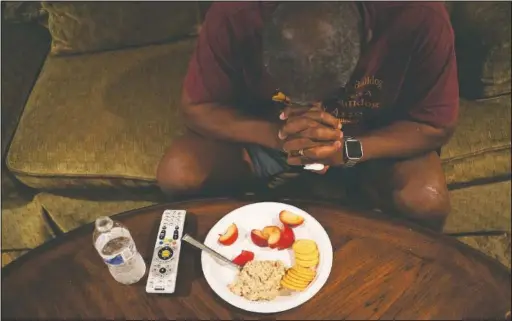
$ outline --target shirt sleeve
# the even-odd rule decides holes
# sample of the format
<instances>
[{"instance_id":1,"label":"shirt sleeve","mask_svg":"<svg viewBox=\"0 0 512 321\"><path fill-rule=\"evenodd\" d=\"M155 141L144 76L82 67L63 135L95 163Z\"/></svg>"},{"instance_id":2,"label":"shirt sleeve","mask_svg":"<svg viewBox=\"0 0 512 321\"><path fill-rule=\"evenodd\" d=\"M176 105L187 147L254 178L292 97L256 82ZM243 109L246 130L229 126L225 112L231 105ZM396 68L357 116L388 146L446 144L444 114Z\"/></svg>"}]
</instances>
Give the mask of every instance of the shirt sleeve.
<instances>
[{"instance_id":1,"label":"shirt sleeve","mask_svg":"<svg viewBox=\"0 0 512 321\"><path fill-rule=\"evenodd\" d=\"M183 86L184 91L187 95L190 103L203 103L207 102L228 103L234 99L235 87L237 74L239 74L239 64L237 60L239 56L235 51L237 41L231 26L230 21L221 4L214 3L206 15L205 19L200 32L195 50L191 58Z\"/></svg>"},{"instance_id":2,"label":"shirt sleeve","mask_svg":"<svg viewBox=\"0 0 512 321\"><path fill-rule=\"evenodd\" d=\"M443 17L439 13L424 9L422 13L418 29L415 33L415 49L412 55L409 72L405 79L406 85L404 89L406 99L400 103L407 109L408 119L438 127L451 126L456 123L458 117L459 99L459 92L453 30L448 20Z\"/></svg>"}]
</instances>

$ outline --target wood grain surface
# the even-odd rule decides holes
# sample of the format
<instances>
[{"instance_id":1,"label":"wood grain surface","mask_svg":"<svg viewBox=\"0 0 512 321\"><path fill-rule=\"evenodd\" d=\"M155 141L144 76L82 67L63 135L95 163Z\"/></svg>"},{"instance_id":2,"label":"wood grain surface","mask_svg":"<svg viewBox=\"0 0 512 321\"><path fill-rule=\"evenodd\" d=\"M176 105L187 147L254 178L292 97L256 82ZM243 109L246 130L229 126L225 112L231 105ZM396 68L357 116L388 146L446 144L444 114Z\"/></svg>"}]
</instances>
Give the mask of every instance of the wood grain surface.
<instances>
[{"instance_id":1,"label":"wood grain surface","mask_svg":"<svg viewBox=\"0 0 512 321\"><path fill-rule=\"evenodd\" d=\"M330 237L334 251L333 267L326 285L309 301L295 309L272 315L260 315L239 310L222 301L208 286L201 271L200 252L186 245L182 253L176 293L172 295L155 295L145 293L146 277L133 286L121 285L114 280L92 245L93 225L84 226L44 245L2 269L2 317L6 319L183 319L313 319L317 320L328 319L504 319L506 312L511 309L511 272L497 262L447 236L437 235L408 224L383 218L379 213L363 213L324 203L286 200L310 213L323 225ZM121 214L115 217L129 228L141 253L149 264L162 212L167 208L188 210L186 232L203 240L210 228L223 216L232 210L250 202L225 199L215 199L166 204Z\"/></svg>"}]
</instances>

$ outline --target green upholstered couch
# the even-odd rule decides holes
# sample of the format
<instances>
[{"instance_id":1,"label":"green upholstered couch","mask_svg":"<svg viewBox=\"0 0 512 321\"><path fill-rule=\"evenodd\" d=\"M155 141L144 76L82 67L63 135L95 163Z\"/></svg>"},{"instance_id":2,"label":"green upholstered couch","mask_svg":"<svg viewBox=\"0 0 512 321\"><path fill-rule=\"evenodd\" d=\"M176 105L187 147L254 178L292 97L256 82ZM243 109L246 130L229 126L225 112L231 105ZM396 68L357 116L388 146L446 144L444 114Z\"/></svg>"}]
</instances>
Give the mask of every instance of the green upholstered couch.
<instances>
[{"instance_id":1,"label":"green upholstered couch","mask_svg":"<svg viewBox=\"0 0 512 321\"><path fill-rule=\"evenodd\" d=\"M100 215L109 215L159 202L163 199L155 185L155 168L164 150L183 129L178 110L182 82L208 2L138 3L114 2L66 2L60 3L44 2L36 14L39 23L2 21L2 252L3 264L58 235L91 221ZM445 229L452 231L478 231L492 229L510 230L510 149L511 145L510 132L510 2L448 2L456 34L462 100L459 126L454 136L442 154L446 176L451 190L453 211ZM460 238L465 242L482 250L510 267L510 234L502 236ZM337 198L332 189L314 188L318 197Z\"/></svg>"}]
</instances>

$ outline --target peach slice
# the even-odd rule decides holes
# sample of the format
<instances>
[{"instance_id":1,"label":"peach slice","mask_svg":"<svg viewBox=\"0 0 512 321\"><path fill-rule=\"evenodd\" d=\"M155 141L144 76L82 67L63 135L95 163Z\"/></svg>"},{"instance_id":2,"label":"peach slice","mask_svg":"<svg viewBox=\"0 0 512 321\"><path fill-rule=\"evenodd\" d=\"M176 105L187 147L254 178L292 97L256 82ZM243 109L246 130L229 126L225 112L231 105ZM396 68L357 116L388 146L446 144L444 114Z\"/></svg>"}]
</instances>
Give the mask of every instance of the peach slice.
<instances>
[{"instance_id":1,"label":"peach slice","mask_svg":"<svg viewBox=\"0 0 512 321\"><path fill-rule=\"evenodd\" d=\"M289 226L285 224L283 227L278 245L278 249L281 250L287 249L291 247L294 244L295 240L295 236L293 231Z\"/></svg>"},{"instance_id":2,"label":"peach slice","mask_svg":"<svg viewBox=\"0 0 512 321\"><path fill-rule=\"evenodd\" d=\"M271 234L278 233L282 232L281 231L281 229L277 226L267 226L263 228L262 232L263 234L266 237L267 241Z\"/></svg>"},{"instance_id":3,"label":"peach slice","mask_svg":"<svg viewBox=\"0 0 512 321\"><path fill-rule=\"evenodd\" d=\"M284 210L279 213L279 218L282 223L288 225L292 227L295 227L300 225L304 222L304 218L292 212L285 210Z\"/></svg>"},{"instance_id":4,"label":"peach slice","mask_svg":"<svg viewBox=\"0 0 512 321\"><path fill-rule=\"evenodd\" d=\"M259 230L255 229L254 228L251 232L251 239L254 244L260 247L264 247L268 246L268 243L267 238L263 232Z\"/></svg>"},{"instance_id":5,"label":"peach slice","mask_svg":"<svg viewBox=\"0 0 512 321\"><path fill-rule=\"evenodd\" d=\"M278 247L282 234L280 229L276 230L278 231L273 230L269 236L267 241L269 246L269 247L273 249Z\"/></svg>"},{"instance_id":6,"label":"peach slice","mask_svg":"<svg viewBox=\"0 0 512 321\"><path fill-rule=\"evenodd\" d=\"M238 236L238 229L236 225L235 224L231 224L227 229L225 233L224 234L220 234L219 237L218 241L222 244L227 246L232 244L237 240Z\"/></svg>"}]
</instances>

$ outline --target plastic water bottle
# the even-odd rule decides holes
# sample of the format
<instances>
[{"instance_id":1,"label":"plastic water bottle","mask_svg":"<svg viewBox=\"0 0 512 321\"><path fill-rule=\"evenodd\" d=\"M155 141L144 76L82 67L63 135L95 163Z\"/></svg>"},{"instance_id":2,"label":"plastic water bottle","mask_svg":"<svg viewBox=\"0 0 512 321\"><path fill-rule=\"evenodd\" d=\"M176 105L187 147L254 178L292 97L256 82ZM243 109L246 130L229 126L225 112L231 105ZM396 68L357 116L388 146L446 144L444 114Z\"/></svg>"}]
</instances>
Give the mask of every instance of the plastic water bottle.
<instances>
[{"instance_id":1,"label":"plastic water bottle","mask_svg":"<svg viewBox=\"0 0 512 321\"><path fill-rule=\"evenodd\" d=\"M96 249L108 267L111 274L115 280L123 284L129 285L138 282L144 275L146 271L146 265L142 257L138 251L131 235L127 228L120 223L115 221L108 217L98 217L95 223L95 230L93 234L93 243Z\"/></svg>"}]
</instances>

